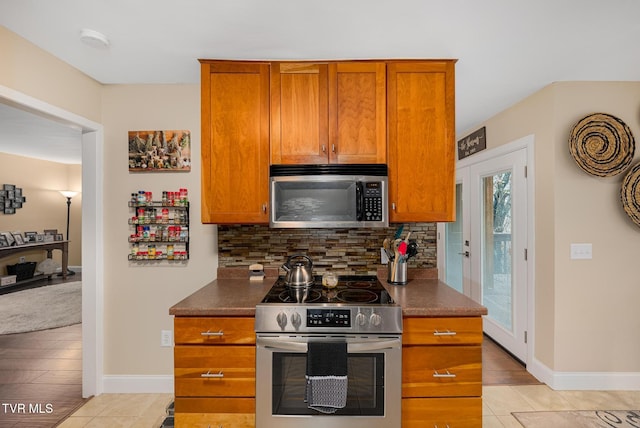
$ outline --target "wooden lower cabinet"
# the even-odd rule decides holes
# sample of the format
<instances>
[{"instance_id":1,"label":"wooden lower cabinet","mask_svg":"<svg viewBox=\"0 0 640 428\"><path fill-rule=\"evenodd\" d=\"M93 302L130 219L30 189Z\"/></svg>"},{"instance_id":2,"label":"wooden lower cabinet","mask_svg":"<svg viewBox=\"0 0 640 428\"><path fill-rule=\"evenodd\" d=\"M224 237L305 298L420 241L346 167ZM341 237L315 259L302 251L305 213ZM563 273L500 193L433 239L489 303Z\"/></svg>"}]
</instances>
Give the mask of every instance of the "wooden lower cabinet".
<instances>
[{"instance_id":1,"label":"wooden lower cabinet","mask_svg":"<svg viewBox=\"0 0 640 428\"><path fill-rule=\"evenodd\" d=\"M222 427L255 428L255 398L175 398L175 427L192 427L215 428Z\"/></svg>"},{"instance_id":2,"label":"wooden lower cabinet","mask_svg":"<svg viewBox=\"0 0 640 428\"><path fill-rule=\"evenodd\" d=\"M466 398L431 398L427 399L417 398L404 398L402 401L402 428L423 428L427 427L448 428L482 428L482 401L481 397L468 397Z\"/></svg>"},{"instance_id":3,"label":"wooden lower cabinet","mask_svg":"<svg viewBox=\"0 0 640 428\"><path fill-rule=\"evenodd\" d=\"M175 394L175 427L255 428L255 346L254 319L245 317L176 317L174 321L175 335L174 362ZM408 317L403 320L402 389L402 428L446 427L451 428L482 427L482 319L478 317Z\"/></svg>"},{"instance_id":4,"label":"wooden lower cabinet","mask_svg":"<svg viewBox=\"0 0 640 428\"><path fill-rule=\"evenodd\" d=\"M403 319L402 386L402 428L442 427L453 428L482 427L482 321L480 317L434 318L416 318Z\"/></svg>"},{"instance_id":5,"label":"wooden lower cabinet","mask_svg":"<svg viewBox=\"0 0 640 428\"><path fill-rule=\"evenodd\" d=\"M213 317L176 317L174 321L175 337L174 359L175 399L175 427L225 427L255 428L255 338L253 318Z\"/></svg>"}]
</instances>

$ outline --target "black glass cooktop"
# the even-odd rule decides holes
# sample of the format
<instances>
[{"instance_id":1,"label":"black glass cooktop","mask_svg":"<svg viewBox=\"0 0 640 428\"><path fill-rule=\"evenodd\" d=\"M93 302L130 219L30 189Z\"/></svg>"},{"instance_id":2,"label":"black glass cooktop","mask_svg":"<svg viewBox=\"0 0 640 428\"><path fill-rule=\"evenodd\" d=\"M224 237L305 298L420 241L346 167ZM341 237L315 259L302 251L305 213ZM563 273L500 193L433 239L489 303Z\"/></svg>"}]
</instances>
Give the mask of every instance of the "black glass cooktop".
<instances>
[{"instance_id":1,"label":"black glass cooktop","mask_svg":"<svg viewBox=\"0 0 640 428\"><path fill-rule=\"evenodd\" d=\"M290 303L294 304L329 303L362 305L367 304L374 304L386 305L395 303L385 288L376 276L338 276L338 284L333 288L322 287L322 276L314 276L314 282L304 293L299 290L291 290L286 284L284 277L280 277L260 303Z\"/></svg>"}]
</instances>

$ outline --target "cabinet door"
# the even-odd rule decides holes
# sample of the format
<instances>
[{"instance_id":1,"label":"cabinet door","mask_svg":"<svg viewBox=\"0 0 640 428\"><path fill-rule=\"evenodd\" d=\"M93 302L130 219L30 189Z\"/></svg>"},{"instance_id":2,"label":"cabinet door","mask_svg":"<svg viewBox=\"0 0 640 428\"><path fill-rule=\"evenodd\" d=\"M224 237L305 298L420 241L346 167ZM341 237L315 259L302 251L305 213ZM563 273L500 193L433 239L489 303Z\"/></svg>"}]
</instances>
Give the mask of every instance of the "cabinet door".
<instances>
[{"instance_id":1,"label":"cabinet door","mask_svg":"<svg viewBox=\"0 0 640 428\"><path fill-rule=\"evenodd\" d=\"M202 142L202 223L268 223L269 125L269 63L233 63L221 61L201 61Z\"/></svg>"},{"instance_id":2,"label":"cabinet door","mask_svg":"<svg viewBox=\"0 0 640 428\"><path fill-rule=\"evenodd\" d=\"M175 394L179 397L255 397L255 347L251 346L179 346L174 347L174 366Z\"/></svg>"},{"instance_id":3,"label":"cabinet door","mask_svg":"<svg viewBox=\"0 0 640 428\"><path fill-rule=\"evenodd\" d=\"M454 60L449 61L393 62L387 63L389 160L390 222L418 222L451 221L455 220L454 178L455 149Z\"/></svg>"},{"instance_id":4,"label":"cabinet door","mask_svg":"<svg viewBox=\"0 0 640 428\"><path fill-rule=\"evenodd\" d=\"M339 62L329 64L329 163L386 163L387 156L386 143L386 66L384 62Z\"/></svg>"},{"instance_id":5,"label":"cabinet door","mask_svg":"<svg viewBox=\"0 0 640 428\"><path fill-rule=\"evenodd\" d=\"M442 398L420 399L402 399L402 428L449 427L482 428L482 399L478 397L472 398Z\"/></svg>"},{"instance_id":6,"label":"cabinet door","mask_svg":"<svg viewBox=\"0 0 640 428\"><path fill-rule=\"evenodd\" d=\"M482 350L480 346L405 346L402 351L402 397L409 397L482 396Z\"/></svg>"},{"instance_id":7,"label":"cabinet door","mask_svg":"<svg viewBox=\"0 0 640 428\"><path fill-rule=\"evenodd\" d=\"M326 164L328 159L328 65L315 63L272 63L271 72L271 164Z\"/></svg>"}]
</instances>

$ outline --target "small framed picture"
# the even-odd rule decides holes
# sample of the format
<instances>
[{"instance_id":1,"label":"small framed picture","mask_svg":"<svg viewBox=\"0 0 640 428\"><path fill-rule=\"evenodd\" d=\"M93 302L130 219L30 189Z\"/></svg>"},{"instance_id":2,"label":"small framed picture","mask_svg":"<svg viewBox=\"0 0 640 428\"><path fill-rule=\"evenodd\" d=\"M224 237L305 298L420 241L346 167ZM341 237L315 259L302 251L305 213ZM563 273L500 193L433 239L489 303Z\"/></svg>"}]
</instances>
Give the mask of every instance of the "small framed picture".
<instances>
[{"instance_id":1,"label":"small framed picture","mask_svg":"<svg viewBox=\"0 0 640 428\"><path fill-rule=\"evenodd\" d=\"M18 233L13 234L13 235L16 245L24 245L24 241L22 235L19 233Z\"/></svg>"},{"instance_id":2,"label":"small framed picture","mask_svg":"<svg viewBox=\"0 0 640 428\"><path fill-rule=\"evenodd\" d=\"M45 235L56 235L58 233L57 229L45 229L44 232Z\"/></svg>"},{"instance_id":3,"label":"small framed picture","mask_svg":"<svg viewBox=\"0 0 640 428\"><path fill-rule=\"evenodd\" d=\"M54 242L55 235L49 234L45 234L44 237L44 241L45 243L49 243Z\"/></svg>"},{"instance_id":4,"label":"small framed picture","mask_svg":"<svg viewBox=\"0 0 640 428\"><path fill-rule=\"evenodd\" d=\"M24 234L25 242L36 242L36 238L37 232L25 232Z\"/></svg>"},{"instance_id":5,"label":"small framed picture","mask_svg":"<svg viewBox=\"0 0 640 428\"><path fill-rule=\"evenodd\" d=\"M3 190L9 191L14 191L15 189L15 185L11 184L4 184L3 186Z\"/></svg>"},{"instance_id":6,"label":"small framed picture","mask_svg":"<svg viewBox=\"0 0 640 428\"><path fill-rule=\"evenodd\" d=\"M54 240L57 241L62 241L64 240L63 235L64 234L57 234L53 235L55 236Z\"/></svg>"},{"instance_id":7,"label":"small framed picture","mask_svg":"<svg viewBox=\"0 0 640 428\"><path fill-rule=\"evenodd\" d=\"M4 234L0 234L0 248L4 247L8 247L9 245L9 244L5 235Z\"/></svg>"},{"instance_id":8,"label":"small framed picture","mask_svg":"<svg viewBox=\"0 0 640 428\"><path fill-rule=\"evenodd\" d=\"M35 242L41 243L45 241L44 240L45 235L43 234L38 234L37 233Z\"/></svg>"},{"instance_id":9,"label":"small framed picture","mask_svg":"<svg viewBox=\"0 0 640 428\"><path fill-rule=\"evenodd\" d=\"M4 209L4 214L15 214L15 208L13 207L9 207L5 206Z\"/></svg>"},{"instance_id":10,"label":"small framed picture","mask_svg":"<svg viewBox=\"0 0 640 428\"><path fill-rule=\"evenodd\" d=\"M5 239L7 242L7 246L11 246L14 244L15 240L13 236L10 232L1 232L1 234Z\"/></svg>"}]
</instances>

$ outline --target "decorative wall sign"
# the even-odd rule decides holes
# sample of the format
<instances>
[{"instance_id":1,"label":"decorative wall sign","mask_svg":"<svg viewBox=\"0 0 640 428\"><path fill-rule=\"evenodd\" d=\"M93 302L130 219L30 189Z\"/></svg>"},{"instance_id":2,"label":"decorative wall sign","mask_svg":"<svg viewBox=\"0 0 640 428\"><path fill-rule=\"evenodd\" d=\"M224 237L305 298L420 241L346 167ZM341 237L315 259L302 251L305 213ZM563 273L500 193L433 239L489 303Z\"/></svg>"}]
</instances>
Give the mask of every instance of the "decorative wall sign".
<instances>
[{"instance_id":1,"label":"decorative wall sign","mask_svg":"<svg viewBox=\"0 0 640 428\"><path fill-rule=\"evenodd\" d=\"M624 210L636 225L640 226L640 163L634 166L626 175L623 181L621 189L621 199Z\"/></svg>"},{"instance_id":2,"label":"decorative wall sign","mask_svg":"<svg viewBox=\"0 0 640 428\"><path fill-rule=\"evenodd\" d=\"M22 192L22 188L16 188L16 186L12 184L4 184L2 190L0 190L0 212L3 212L5 214L15 214L16 210L22 208L22 204L26 202L26 198Z\"/></svg>"},{"instance_id":3,"label":"decorative wall sign","mask_svg":"<svg viewBox=\"0 0 640 428\"><path fill-rule=\"evenodd\" d=\"M614 176L623 172L632 162L635 150L635 142L630 129L623 121L616 117L605 113L594 113L583 118L574 125L569 138L570 153L580 168L592 175L602 177Z\"/></svg>"},{"instance_id":4,"label":"decorative wall sign","mask_svg":"<svg viewBox=\"0 0 640 428\"><path fill-rule=\"evenodd\" d=\"M473 154L486 149L486 127L483 127L478 130L458 141L457 145L458 147L458 160L461 160Z\"/></svg>"},{"instance_id":5,"label":"decorative wall sign","mask_svg":"<svg viewBox=\"0 0 640 428\"><path fill-rule=\"evenodd\" d=\"M191 142L190 131L186 130L158 130L154 131L128 131L129 171L135 172L191 171Z\"/></svg>"}]
</instances>

